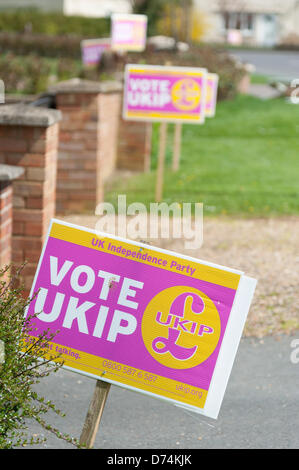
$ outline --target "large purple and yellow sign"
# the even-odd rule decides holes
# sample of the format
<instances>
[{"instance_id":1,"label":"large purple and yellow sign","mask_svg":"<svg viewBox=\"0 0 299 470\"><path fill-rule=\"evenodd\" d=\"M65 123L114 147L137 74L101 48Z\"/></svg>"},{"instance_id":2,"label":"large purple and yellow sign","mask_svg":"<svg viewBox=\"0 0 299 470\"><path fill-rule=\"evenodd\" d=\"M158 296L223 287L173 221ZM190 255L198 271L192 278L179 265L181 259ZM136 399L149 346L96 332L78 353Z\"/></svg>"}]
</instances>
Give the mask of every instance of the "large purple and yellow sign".
<instances>
[{"instance_id":1,"label":"large purple and yellow sign","mask_svg":"<svg viewBox=\"0 0 299 470\"><path fill-rule=\"evenodd\" d=\"M199 124L203 124L205 117L207 72L206 69L182 67L156 66L146 65L127 65L125 73L125 82L123 115L124 119L129 120L180 122Z\"/></svg>"},{"instance_id":2,"label":"large purple and yellow sign","mask_svg":"<svg viewBox=\"0 0 299 470\"><path fill-rule=\"evenodd\" d=\"M241 272L163 250L62 222L53 219L40 259L31 293L38 292L28 309L26 315L36 314L34 321L36 329L29 341L34 341L38 335L49 328L53 332L59 331L49 346L49 355L61 354L66 368L99 379L172 402L216 419L256 283L245 278Z\"/></svg>"}]
</instances>

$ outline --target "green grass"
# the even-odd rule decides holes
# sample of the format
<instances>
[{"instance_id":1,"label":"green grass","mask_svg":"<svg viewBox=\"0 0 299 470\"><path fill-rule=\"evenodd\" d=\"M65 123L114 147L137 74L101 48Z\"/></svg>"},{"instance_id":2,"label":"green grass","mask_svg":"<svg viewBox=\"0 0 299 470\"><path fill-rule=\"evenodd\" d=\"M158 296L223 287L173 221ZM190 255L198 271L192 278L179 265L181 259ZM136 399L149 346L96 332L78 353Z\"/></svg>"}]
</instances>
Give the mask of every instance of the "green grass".
<instances>
[{"instance_id":1,"label":"green grass","mask_svg":"<svg viewBox=\"0 0 299 470\"><path fill-rule=\"evenodd\" d=\"M207 120L203 126L183 125L183 134L180 169L176 174L171 169L173 126L169 126L163 201L170 202L203 202L206 214L221 214L251 216L271 216L299 214L299 106L292 105L281 99L266 101L247 96L239 96L235 101L223 102L218 105L216 118ZM154 200L156 173L155 174L159 124L155 124L153 133L152 172L145 174L137 174L128 179L115 182L106 194L106 201L117 205L117 194L126 194L128 204L137 201L147 205Z\"/></svg>"},{"instance_id":2,"label":"green grass","mask_svg":"<svg viewBox=\"0 0 299 470\"><path fill-rule=\"evenodd\" d=\"M271 77L264 75L254 73L252 74L251 75L251 83L254 84L269 84L270 80L271 82Z\"/></svg>"}]
</instances>

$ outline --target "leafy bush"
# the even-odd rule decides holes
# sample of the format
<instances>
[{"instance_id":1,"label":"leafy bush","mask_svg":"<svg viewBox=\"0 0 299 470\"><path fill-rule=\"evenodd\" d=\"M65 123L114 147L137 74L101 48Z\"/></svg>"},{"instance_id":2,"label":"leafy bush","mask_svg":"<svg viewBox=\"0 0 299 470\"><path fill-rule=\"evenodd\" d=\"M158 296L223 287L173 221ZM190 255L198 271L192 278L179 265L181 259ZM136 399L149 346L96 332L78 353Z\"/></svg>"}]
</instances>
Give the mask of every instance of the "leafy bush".
<instances>
[{"instance_id":1,"label":"leafy bush","mask_svg":"<svg viewBox=\"0 0 299 470\"><path fill-rule=\"evenodd\" d=\"M42 57L32 54L26 56L17 56L10 53L0 56L0 78L4 81L5 85L6 93L35 94L41 93L46 91L49 85L58 81L65 80L83 75L81 62L67 58L55 60Z\"/></svg>"},{"instance_id":2,"label":"leafy bush","mask_svg":"<svg viewBox=\"0 0 299 470\"><path fill-rule=\"evenodd\" d=\"M47 331L40 335L34 343L28 341L30 335L34 333L34 317L29 317L24 324L24 310L31 300L27 300L22 297L21 289L12 288L19 273L13 278L9 278L7 273L8 268L0 270L0 338L5 344L5 362L0 367L0 449L4 449L42 442L34 437L27 439L25 431L27 419L34 419L44 428L52 432L58 437L77 445L77 441L69 436L61 434L58 430L47 424L43 418L44 414L51 410L58 414L63 415L56 407L52 401L47 401L31 388L49 374L57 371L62 366L61 362L54 364L50 362L54 357L46 357L47 346L54 336Z\"/></svg>"},{"instance_id":3,"label":"leafy bush","mask_svg":"<svg viewBox=\"0 0 299 470\"><path fill-rule=\"evenodd\" d=\"M32 55L25 58L21 57L16 57L12 54L8 54L6 55L0 56L0 78L4 81L7 93L19 93L34 94L42 91L47 88L48 78L50 71L50 65L44 60L36 56Z\"/></svg>"},{"instance_id":4,"label":"leafy bush","mask_svg":"<svg viewBox=\"0 0 299 470\"><path fill-rule=\"evenodd\" d=\"M5 83L7 93L20 93L35 94L47 91L48 85L59 81L77 77L95 80L99 80L108 76L102 62L97 69L84 68L82 64L80 43L82 38L78 37L56 36L49 36L37 34L30 34L0 33L0 77ZM224 48L202 45L192 45L188 51L182 52L176 50L164 51L154 51L150 45L144 53L130 53L124 56L112 58L115 63L115 72L114 76L120 78L125 62L132 63L143 63L160 65L169 64L182 66L205 67L211 72L218 73L220 77L219 88L219 99L231 99L236 95L240 81L245 73L244 69L240 68ZM108 53L106 62L111 62Z\"/></svg>"},{"instance_id":5,"label":"leafy bush","mask_svg":"<svg viewBox=\"0 0 299 470\"><path fill-rule=\"evenodd\" d=\"M17 55L23 55L25 56L33 53L45 57L52 57L56 58L61 57L66 57L76 59L81 59L81 46L80 48L81 41L85 37L77 36L52 36L44 34L21 33L1 32L0 35L0 53L13 53Z\"/></svg>"},{"instance_id":6,"label":"leafy bush","mask_svg":"<svg viewBox=\"0 0 299 470\"><path fill-rule=\"evenodd\" d=\"M61 13L45 13L35 9L19 9L0 12L0 31L6 31L22 33L26 32L41 33L48 35L75 35L87 37L105 37L110 35L110 18L91 18L76 16L66 16Z\"/></svg>"}]
</instances>

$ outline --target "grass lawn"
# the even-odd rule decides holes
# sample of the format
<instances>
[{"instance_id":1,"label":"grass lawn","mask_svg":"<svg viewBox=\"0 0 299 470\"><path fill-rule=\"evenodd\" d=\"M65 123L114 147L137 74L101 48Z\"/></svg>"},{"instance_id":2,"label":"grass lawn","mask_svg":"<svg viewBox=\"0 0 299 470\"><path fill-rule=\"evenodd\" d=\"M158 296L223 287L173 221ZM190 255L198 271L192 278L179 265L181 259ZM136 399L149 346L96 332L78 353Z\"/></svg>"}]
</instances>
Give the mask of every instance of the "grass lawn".
<instances>
[{"instance_id":1,"label":"grass lawn","mask_svg":"<svg viewBox=\"0 0 299 470\"><path fill-rule=\"evenodd\" d=\"M271 77L264 75L253 73L251 76L251 83L254 84L267 84L271 81Z\"/></svg>"},{"instance_id":2,"label":"grass lawn","mask_svg":"<svg viewBox=\"0 0 299 470\"><path fill-rule=\"evenodd\" d=\"M183 125L183 133L180 170L174 174L171 169L173 125L169 125L167 156L164 187L164 201L168 203L177 202L203 202L205 215L220 214L254 216L273 216L299 214L299 106L292 105L281 99L265 101L248 96L239 96L236 100L219 103L216 118L206 120L203 126ZM155 174L159 124L155 124L153 135L152 162L152 172L145 174L136 174L129 178L119 180L109 184L105 200L117 206L117 194L127 194L127 204L138 201L147 205L155 200Z\"/></svg>"}]
</instances>

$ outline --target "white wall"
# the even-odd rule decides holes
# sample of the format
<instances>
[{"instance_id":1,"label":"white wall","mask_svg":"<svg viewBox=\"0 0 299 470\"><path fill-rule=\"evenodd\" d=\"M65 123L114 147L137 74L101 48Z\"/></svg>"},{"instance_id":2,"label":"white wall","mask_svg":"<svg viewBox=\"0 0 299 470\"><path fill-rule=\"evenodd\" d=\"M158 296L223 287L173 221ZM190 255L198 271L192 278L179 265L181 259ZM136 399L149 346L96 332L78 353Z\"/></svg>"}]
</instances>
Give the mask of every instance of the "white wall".
<instances>
[{"instance_id":1,"label":"white wall","mask_svg":"<svg viewBox=\"0 0 299 470\"><path fill-rule=\"evenodd\" d=\"M216 12L219 10L219 5L227 5L229 10L238 10L237 5L243 5L245 10L255 14L255 23L252 38L252 43L254 44L270 46L272 44L279 43L281 39L291 33L295 33L299 35L299 0L194 0L194 4L205 16L210 26L205 36L205 40L217 41L221 38L223 30L221 28L222 24L219 13ZM264 14L271 14L276 16L276 24L273 24L273 30L271 35L271 25L265 21Z\"/></svg>"},{"instance_id":2,"label":"white wall","mask_svg":"<svg viewBox=\"0 0 299 470\"><path fill-rule=\"evenodd\" d=\"M285 14L280 17L279 25L280 31L279 30L280 39L284 40L283 39L292 34L294 34L299 35L299 1L294 0L293 6L287 10Z\"/></svg>"},{"instance_id":3,"label":"white wall","mask_svg":"<svg viewBox=\"0 0 299 470\"><path fill-rule=\"evenodd\" d=\"M110 16L111 13L130 13L131 8L129 0L64 0L64 14L69 16L74 15L84 16L91 17L99 17Z\"/></svg>"}]
</instances>

